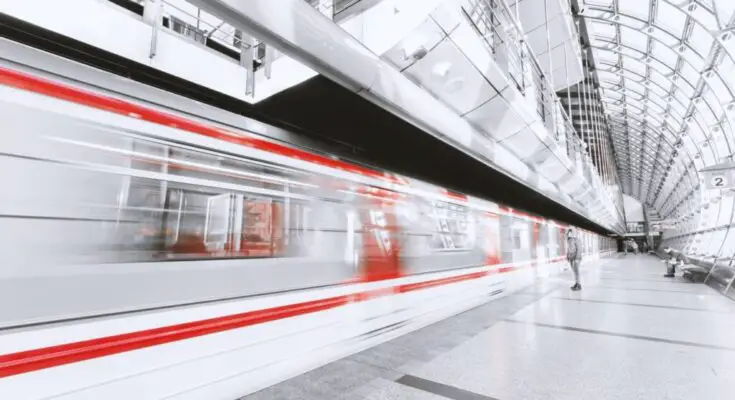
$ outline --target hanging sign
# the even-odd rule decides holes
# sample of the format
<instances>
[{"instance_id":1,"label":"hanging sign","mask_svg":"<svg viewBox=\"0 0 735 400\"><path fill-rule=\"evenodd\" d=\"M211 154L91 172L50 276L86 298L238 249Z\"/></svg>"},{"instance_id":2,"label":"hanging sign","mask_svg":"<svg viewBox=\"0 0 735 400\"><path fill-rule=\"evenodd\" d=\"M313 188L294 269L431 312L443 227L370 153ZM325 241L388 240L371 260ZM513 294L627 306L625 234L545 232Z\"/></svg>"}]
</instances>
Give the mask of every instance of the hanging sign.
<instances>
[{"instance_id":1,"label":"hanging sign","mask_svg":"<svg viewBox=\"0 0 735 400\"><path fill-rule=\"evenodd\" d=\"M724 163L715 165L705 168L700 171L702 174L708 189L727 189L735 187L735 163Z\"/></svg>"}]
</instances>

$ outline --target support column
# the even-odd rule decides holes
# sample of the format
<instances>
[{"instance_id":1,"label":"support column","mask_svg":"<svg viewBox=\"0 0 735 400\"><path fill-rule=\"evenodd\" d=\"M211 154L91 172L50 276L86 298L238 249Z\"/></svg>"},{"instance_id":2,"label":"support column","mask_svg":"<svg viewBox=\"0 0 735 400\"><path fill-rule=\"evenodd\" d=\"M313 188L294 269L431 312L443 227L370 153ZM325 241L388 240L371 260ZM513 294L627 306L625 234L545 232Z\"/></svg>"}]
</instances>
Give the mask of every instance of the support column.
<instances>
[{"instance_id":1,"label":"support column","mask_svg":"<svg viewBox=\"0 0 735 400\"><path fill-rule=\"evenodd\" d=\"M152 27L149 54L149 58L155 58L157 51L159 29L161 25L163 12L163 0L147 0L144 4L143 21Z\"/></svg>"}]
</instances>

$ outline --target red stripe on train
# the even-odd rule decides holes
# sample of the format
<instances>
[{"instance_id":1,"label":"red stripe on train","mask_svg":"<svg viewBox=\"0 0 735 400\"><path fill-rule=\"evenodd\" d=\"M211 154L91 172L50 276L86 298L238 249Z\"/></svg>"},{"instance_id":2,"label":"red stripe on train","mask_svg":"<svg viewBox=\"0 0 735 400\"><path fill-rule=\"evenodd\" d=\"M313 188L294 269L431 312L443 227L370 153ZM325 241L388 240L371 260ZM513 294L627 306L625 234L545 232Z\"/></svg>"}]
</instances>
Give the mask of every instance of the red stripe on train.
<instances>
[{"instance_id":1,"label":"red stripe on train","mask_svg":"<svg viewBox=\"0 0 735 400\"><path fill-rule=\"evenodd\" d=\"M398 286L398 292L403 293L439 286L469 280L481 278L487 276L489 272L484 271L453 277L443 278L429 281L402 285Z\"/></svg>"},{"instance_id":2,"label":"red stripe on train","mask_svg":"<svg viewBox=\"0 0 735 400\"><path fill-rule=\"evenodd\" d=\"M0 356L0 378L101 357L154 346L263 323L335 308L350 303L349 295L271 308L159 328L106 337L9 354Z\"/></svg>"},{"instance_id":3,"label":"red stripe on train","mask_svg":"<svg viewBox=\"0 0 735 400\"><path fill-rule=\"evenodd\" d=\"M338 307L354 302L368 301L383 294L399 292L404 293L449 284L485 277L490 273L484 271L452 277L436 279L425 282L399 285L395 287L300 303L241 313L233 315L215 318L88 340L8 354L0 355L0 378L7 377L73 363L132 351L207 335L298 316L305 315Z\"/></svg>"},{"instance_id":4,"label":"red stripe on train","mask_svg":"<svg viewBox=\"0 0 735 400\"><path fill-rule=\"evenodd\" d=\"M0 67L0 84L21 89L91 107L97 109L146 121L233 143L316 164L387 181L403 185L403 181L389 174L345 162L259 138L250 133L243 131L239 132L227 130L143 106L134 103L63 84L11 69Z\"/></svg>"},{"instance_id":5,"label":"red stripe on train","mask_svg":"<svg viewBox=\"0 0 735 400\"><path fill-rule=\"evenodd\" d=\"M20 374L146 348L154 346L236 329L336 308L354 302L368 301L374 298L395 293L404 293L481 278L489 275L508 273L521 269L523 267L510 264L494 270L478 272L415 283L405 284L347 295L246 312L232 315L152 329L25 351L0 356L0 378L7 377Z\"/></svg>"}]
</instances>

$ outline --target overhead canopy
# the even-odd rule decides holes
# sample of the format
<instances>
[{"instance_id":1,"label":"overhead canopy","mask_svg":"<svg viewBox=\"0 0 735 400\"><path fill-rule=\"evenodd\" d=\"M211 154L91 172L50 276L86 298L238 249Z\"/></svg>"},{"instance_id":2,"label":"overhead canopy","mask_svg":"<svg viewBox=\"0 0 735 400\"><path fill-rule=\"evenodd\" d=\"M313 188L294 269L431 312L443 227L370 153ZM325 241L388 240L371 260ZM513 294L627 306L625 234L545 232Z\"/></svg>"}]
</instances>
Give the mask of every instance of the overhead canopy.
<instances>
[{"instance_id":1,"label":"overhead canopy","mask_svg":"<svg viewBox=\"0 0 735 400\"><path fill-rule=\"evenodd\" d=\"M665 218L682 217L701 206L704 188L698 171L706 167L729 161L735 152L735 136L733 129L735 114L735 40L733 36L735 1L731 0L581 0L579 13L584 19L590 41L592 58L600 84L600 92L611 133L624 192L650 206Z\"/></svg>"}]
</instances>

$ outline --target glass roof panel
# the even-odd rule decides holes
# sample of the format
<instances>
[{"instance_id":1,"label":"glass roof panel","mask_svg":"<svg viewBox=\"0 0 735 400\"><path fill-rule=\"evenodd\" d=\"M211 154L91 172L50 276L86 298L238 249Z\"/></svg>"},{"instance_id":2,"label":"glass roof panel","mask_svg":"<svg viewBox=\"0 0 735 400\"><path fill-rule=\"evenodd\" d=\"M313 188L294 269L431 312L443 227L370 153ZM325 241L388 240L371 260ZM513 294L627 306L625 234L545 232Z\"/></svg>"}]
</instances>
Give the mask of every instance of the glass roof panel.
<instances>
[{"instance_id":1,"label":"glass roof panel","mask_svg":"<svg viewBox=\"0 0 735 400\"><path fill-rule=\"evenodd\" d=\"M621 25L620 32L621 40L621 44L631 47L645 54L647 48L648 36L640 31L629 28Z\"/></svg>"},{"instance_id":2,"label":"glass roof panel","mask_svg":"<svg viewBox=\"0 0 735 400\"><path fill-rule=\"evenodd\" d=\"M706 30L699 24L695 24L692 29L688 42L698 55L703 56L707 55L712 45L713 39L710 33Z\"/></svg>"},{"instance_id":3,"label":"glass roof panel","mask_svg":"<svg viewBox=\"0 0 735 400\"><path fill-rule=\"evenodd\" d=\"M699 75L700 75L698 71L693 68L690 64L686 63L683 63L680 69L680 72L684 79L689 82L696 82L698 79Z\"/></svg>"},{"instance_id":4,"label":"glass roof panel","mask_svg":"<svg viewBox=\"0 0 735 400\"><path fill-rule=\"evenodd\" d=\"M735 3L731 0L714 0L714 7L717 11L717 18L720 24L723 25L727 23L735 12Z\"/></svg>"},{"instance_id":5,"label":"glass roof panel","mask_svg":"<svg viewBox=\"0 0 735 400\"><path fill-rule=\"evenodd\" d=\"M617 55L614 53L609 51L597 49L595 52L595 61L601 63L612 64L614 65L617 61Z\"/></svg>"},{"instance_id":6,"label":"glass roof panel","mask_svg":"<svg viewBox=\"0 0 735 400\"><path fill-rule=\"evenodd\" d=\"M644 20L648 20L649 14L649 9L648 5L644 2L639 0L618 0L618 8L621 13L626 13Z\"/></svg>"},{"instance_id":7,"label":"glass roof panel","mask_svg":"<svg viewBox=\"0 0 735 400\"><path fill-rule=\"evenodd\" d=\"M718 100L717 102L721 104L728 103L733 100L733 96L731 95L730 90L724 81L719 73L713 73L709 78L705 77L707 83L714 95Z\"/></svg>"},{"instance_id":8,"label":"glass roof panel","mask_svg":"<svg viewBox=\"0 0 735 400\"><path fill-rule=\"evenodd\" d=\"M647 25L647 23L635 17L626 14L620 13L619 16L618 23L636 30L644 29Z\"/></svg>"},{"instance_id":9,"label":"glass roof panel","mask_svg":"<svg viewBox=\"0 0 735 400\"><path fill-rule=\"evenodd\" d=\"M673 71L674 65L670 65L666 64L655 58L651 55L647 60L647 64L659 71L665 72L667 73L671 71Z\"/></svg>"},{"instance_id":10,"label":"glass roof panel","mask_svg":"<svg viewBox=\"0 0 735 400\"><path fill-rule=\"evenodd\" d=\"M704 27L710 27L713 29L719 25L717 19L713 13L705 7L699 6L694 8L694 10L690 12L694 20L700 25ZM705 0L699 0L700 3L705 3Z\"/></svg>"},{"instance_id":11,"label":"glass roof panel","mask_svg":"<svg viewBox=\"0 0 735 400\"><path fill-rule=\"evenodd\" d=\"M638 60L632 59L624 59L624 65L626 70L630 71L640 76L644 76L646 71L646 64Z\"/></svg>"},{"instance_id":12,"label":"glass roof panel","mask_svg":"<svg viewBox=\"0 0 735 400\"><path fill-rule=\"evenodd\" d=\"M702 158L705 164L707 165L711 165L717 163L717 158L712 149L707 143L703 143L703 148L706 144L707 148L702 150Z\"/></svg>"},{"instance_id":13,"label":"glass roof panel","mask_svg":"<svg viewBox=\"0 0 735 400\"><path fill-rule=\"evenodd\" d=\"M674 47L678 46L680 43L679 37L675 36L670 33L663 27L656 26L652 32L652 36L660 42L667 46Z\"/></svg>"},{"instance_id":14,"label":"glass roof panel","mask_svg":"<svg viewBox=\"0 0 735 400\"><path fill-rule=\"evenodd\" d=\"M593 21L587 25L590 31L591 35L595 37L608 38L614 38L616 34L616 25L614 24L605 23Z\"/></svg>"},{"instance_id":15,"label":"glass roof panel","mask_svg":"<svg viewBox=\"0 0 735 400\"><path fill-rule=\"evenodd\" d=\"M629 193L648 203L666 207L666 211L686 215L692 207L699 207L704 189L700 184L697 170L722 160L735 144L732 121L735 121L735 102L733 98L735 83L735 33L728 35L721 32L735 32L735 22L731 20L735 9L735 0L654 0L632 0L586 0L584 13L589 32L606 112L609 114L615 152L622 176L621 186ZM688 196L694 184L699 187L696 196ZM648 15L651 9L656 11L654 16Z\"/></svg>"},{"instance_id":16,"label":"glass roof panel","mask_svg":"<svg viewBox=\"0 0 735 400\"><path fill-rule=\"evenodd\" d=\"M686 14L679 8L665 1L660 1L658 4L658 12L656 18L657 23L675 36L681 37L685 26L686 18Z\"/></svg>"},{"instance_id":17,"label":"glass roof panel","mask_svg":"<svg viewBox=\"0 0 735 400\"><path fill-rule=\"evenodd\" d=\"M632 47L630 47L622 46L622 47L619 52L624 55L628 57L631 57L635 59L642 59L645 55L645 53L636 49Z\"/></svg>"},{"instance_id":18,"label":"glass roof panel","mask_svg":"<svg viewBox=\"0 0 735 400\"><path fill-rule=\"evenodd\" d=\"M674 68L679 57L679 54L669 47L668 47L661 43L657 42L654 46L652 51L652 55L659 60L670 69Z\"/></svg>"},{"instance_id":19,"label":"glass roof panel","mask_svg":"<svg viewBox=\"0 0 735 400\"><path fill-rule=\"evenodd\" d=\"M668 94L668 91L655 84L653 84L649 85L649 87L652 92L658 96L658 97L651 99L654 100L655 98L655 102L657 102L662 101L664 97Z\"/></svg>"},{"instance_id":20,"label":"glass roof panel","mask_svg":"<svg viewBox=\"0 0 735 400\"><path fill-rule=\"evenodd\" d=\"M703 98L708 106L711 110L714 115L721 115L724 113L724 109L721 104L714 91L712 90L706 90L703 94Z\"/></svg>"},{"instance_id":21,"label":"glass roof panel","mask_svg":"<svg viewBox=\"0 0 735 400\"><path fill-rule=\"evenodd\" d=\"M670 79L666 77L661 73L656 70L653 70L650 75L650 79L655 83L660 86L668 88L672 86L672 83Z\"/></svg>"}]
</instances>

